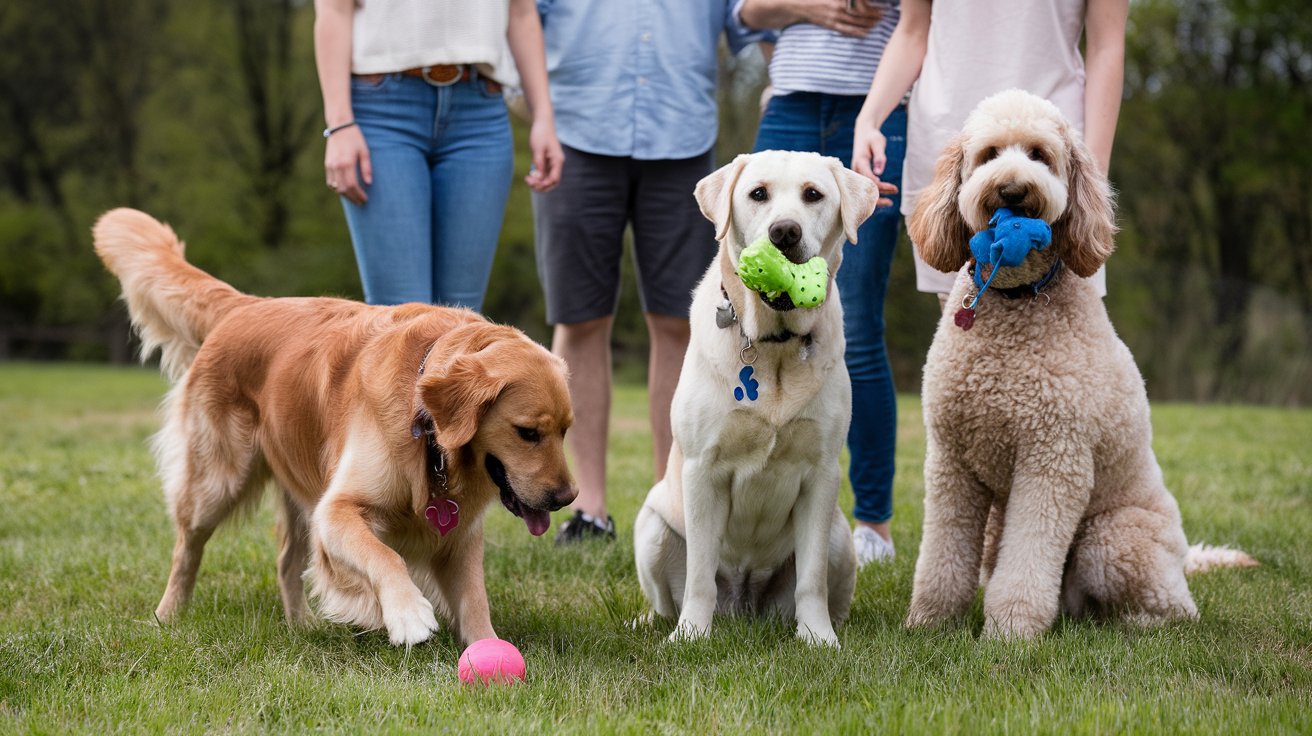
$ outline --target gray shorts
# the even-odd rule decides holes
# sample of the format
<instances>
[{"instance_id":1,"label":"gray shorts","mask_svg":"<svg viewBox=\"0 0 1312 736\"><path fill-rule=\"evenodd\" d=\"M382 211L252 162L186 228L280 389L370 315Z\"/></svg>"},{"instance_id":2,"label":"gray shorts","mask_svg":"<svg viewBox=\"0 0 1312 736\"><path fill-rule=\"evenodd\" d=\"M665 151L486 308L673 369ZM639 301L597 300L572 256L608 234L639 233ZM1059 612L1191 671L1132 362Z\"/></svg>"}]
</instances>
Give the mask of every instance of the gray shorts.
<instances>
[{"instance_id":1,"label":"gray shorts","mask_svg":"<svg viewBox=\"0 0 1312 736\"><path fill-rule=\"evenodd\" d=\"M714 169L712 151L690 159L648 161L592 154L565 147L566 160L561 183L551 192L533 195L537 270L546 297L547 321L552 324L572 324L612 315L617 308L624 229L630 222L633 228L636 270L643 312L687 318L693 289L718 251L712 224L701 214L693 194L696 183Z\"/></svg>"}]
</instances>

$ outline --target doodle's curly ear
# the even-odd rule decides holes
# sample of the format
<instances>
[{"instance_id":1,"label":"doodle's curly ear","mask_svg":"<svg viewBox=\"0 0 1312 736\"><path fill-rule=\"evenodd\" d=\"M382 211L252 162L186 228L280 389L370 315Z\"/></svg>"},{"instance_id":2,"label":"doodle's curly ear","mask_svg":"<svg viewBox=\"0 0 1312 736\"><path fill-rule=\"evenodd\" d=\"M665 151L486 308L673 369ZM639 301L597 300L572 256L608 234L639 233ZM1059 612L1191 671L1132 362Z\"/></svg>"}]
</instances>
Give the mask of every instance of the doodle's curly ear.
<instances>
[{"instance_id":1,"label":"doodle's curly ear","mask_svg":"<svg viewBox=\"0 0 1312 736\"><path fill-rule=\"evenodd\" d=\"M715 237L717 241L722 241L726 235L731 221L732 193L740 174L750 158L750 154L740 154L732 161L699 181L695 189L695 197L704 216L715 224Z\"/></svg>"},{"instance_id":2,"label":"doodle's curly ear","mask_svg":"<svg viewBox=\"0 0 1312 736\"><path fill-rule=\"evenodd\" d=\"M1114 236L1117 230L1114 217L1113 197L1108 180L1100 171L1079 134L1068 126L1065 132L1070 168L1066 211L1052 225L1054 245L1060 258L1078 276L1086 278L1092 276L1114 251Z\"/></svg>"},{"instance_id":3,"label":"doodle's curly ear","mask_svg":"<svg viewBox=\"0 0 1312 736\"><path fill-rule=\"evenodd\" d=\"M958 271L968 258L970 231L960 211L958 199L962 182L965 136L957 135L945 148L937 161L934 180L920 196L913 212L907 222L908 235L924 261L938 271L951 272Z\"/></svg>"}]
</instances>

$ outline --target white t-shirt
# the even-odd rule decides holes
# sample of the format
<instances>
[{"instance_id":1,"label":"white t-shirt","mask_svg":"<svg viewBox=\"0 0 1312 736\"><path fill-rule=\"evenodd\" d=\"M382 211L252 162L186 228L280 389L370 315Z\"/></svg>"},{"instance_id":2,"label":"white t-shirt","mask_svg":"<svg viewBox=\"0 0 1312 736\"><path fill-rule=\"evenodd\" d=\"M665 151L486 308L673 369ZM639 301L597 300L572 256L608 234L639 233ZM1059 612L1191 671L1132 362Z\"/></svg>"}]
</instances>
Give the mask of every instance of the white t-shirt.
<instances>
[{"instance_id":1,"label":"white t-shirt","mask_svg":"<svg viewBox=\"0 0 1312 736\"><path fill-rule=\"evenodd\" d=\"M509 0L357 0L353 21L352 54L352 74L391 73L424 66L443 64L475 64L483 74L507 86L518 87L519 81L506 37L509 11Z\"/></svg>"}]
</instances>

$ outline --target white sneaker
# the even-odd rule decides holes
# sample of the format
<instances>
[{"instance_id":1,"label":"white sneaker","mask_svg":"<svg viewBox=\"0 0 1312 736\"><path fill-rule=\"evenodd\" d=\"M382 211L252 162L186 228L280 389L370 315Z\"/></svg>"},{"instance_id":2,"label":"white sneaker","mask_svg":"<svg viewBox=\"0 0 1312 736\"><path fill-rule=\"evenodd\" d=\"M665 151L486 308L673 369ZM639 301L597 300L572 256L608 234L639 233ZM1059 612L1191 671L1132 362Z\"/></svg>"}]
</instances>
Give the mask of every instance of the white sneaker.
<instances>
[{"instance_id":1,"label":"white sneaker","mask_svg":"<svg viewBox=\"0 0 1312 736\"><path fill-rule=\"evenodd\" d=\"M890 541L886 540L871 528L858 524L853 533L853 537L856 553L858 568L863 567L872 562L891 562L895 556L894 544Z\"/></svg>"}]
</instances>

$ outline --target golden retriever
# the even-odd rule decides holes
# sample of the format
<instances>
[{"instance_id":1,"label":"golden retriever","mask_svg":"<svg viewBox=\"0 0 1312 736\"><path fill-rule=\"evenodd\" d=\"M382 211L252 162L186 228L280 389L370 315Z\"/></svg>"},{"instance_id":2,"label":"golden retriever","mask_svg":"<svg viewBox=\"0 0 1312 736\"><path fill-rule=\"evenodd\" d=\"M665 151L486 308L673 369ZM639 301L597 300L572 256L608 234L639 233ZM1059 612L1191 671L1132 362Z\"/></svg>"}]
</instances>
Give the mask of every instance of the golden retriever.
<instances>
[{"instance_id":1,"label":"golden retriever","mask_svg":"<svg viewBox=\"0 0 1312 736\"><path fill-rule=\"evenodd\" d=\"M797 620L797 636L810 643L838 646L834 627L846 619L854 592L856 563L851 532L837 502L840 480L839 456L845 441L851 410L850 384L845 365L841 302L832 278L840 266L845 241L856 241L856 228L873 212L878 198L876 184L844 168L838 160L811 153L768 151L739 157L699 182L695 193L703 213L715 223L720 251L695 291L691 312L691 340L672 405L673 444L667 476L651 489L635 523L635 551L640 583L656 615L679 618L671 639L699 639L709 632L713 613L770 613ZM793 264L822 256L828 265L831 292L818 308L796 309L787 293L770 300L746 288L735 272L741 250L760 237L768 237Z\"/></svg>"},{"instance_id":2,"label":"golden retriever","mask_svg":"<svg viewBox=\"0 0 1312 736\"><path fill-rule=\"evenodd\" d=\"M118 208L102 216L94 228L95 250L121 282L133 323L141 337L143 357L161 348L163 372L176 384L165 401L165 424L153 444L176 534L171 573L156 614L162 622L171 619L190 598L204 546L216 527L240 507L255 502L270 479L281 491L279 582L287 620L300 623L307 615L303 578L309 577L321 613L332 620L386 630L392 644L408 646L428 639L437 628L435 604L465 643L493 636L483 574L483 513L496 497L537 536L549 528L549 512L569 504L577 494L563 452L563 436L573 420L563 362L512 327L490 324L472 311L415 304L387 307L329 298L262 298L246 295L185 262L182 243L168 227L139 211Z\"/></svg>"}]
</instances>

